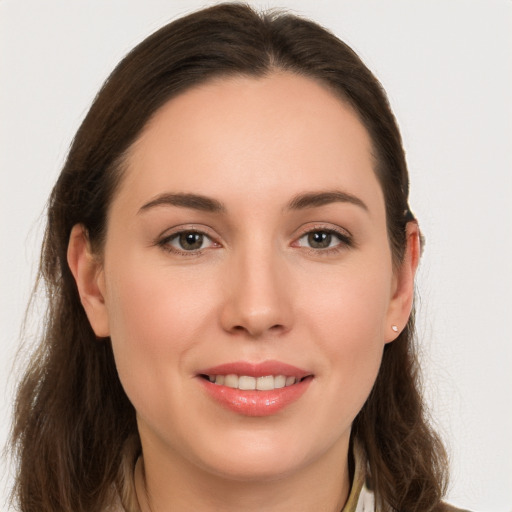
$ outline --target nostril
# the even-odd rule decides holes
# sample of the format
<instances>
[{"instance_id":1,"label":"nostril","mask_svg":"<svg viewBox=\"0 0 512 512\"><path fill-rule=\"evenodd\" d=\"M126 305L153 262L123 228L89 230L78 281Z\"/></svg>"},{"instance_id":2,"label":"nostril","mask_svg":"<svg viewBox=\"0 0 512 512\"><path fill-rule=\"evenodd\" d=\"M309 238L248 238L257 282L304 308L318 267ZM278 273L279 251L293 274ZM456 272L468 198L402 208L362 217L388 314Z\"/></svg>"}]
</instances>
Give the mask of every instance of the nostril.
<instances>
[{"instance_id":1,"label":"nostril","mask_svg":"<svg viewBox=\"0 0 512 512\"><path fill-rule=\"evenodd\" d=\"M231 333L245 333L250 336L255 338L259 338L264 337L267 333L279 334L285 330L285 326L281 324L276 324L269 327L258 326L253 324L253 325L245 327L242 325L236 325L231 328Z\"/></svg>"}]
</instances>

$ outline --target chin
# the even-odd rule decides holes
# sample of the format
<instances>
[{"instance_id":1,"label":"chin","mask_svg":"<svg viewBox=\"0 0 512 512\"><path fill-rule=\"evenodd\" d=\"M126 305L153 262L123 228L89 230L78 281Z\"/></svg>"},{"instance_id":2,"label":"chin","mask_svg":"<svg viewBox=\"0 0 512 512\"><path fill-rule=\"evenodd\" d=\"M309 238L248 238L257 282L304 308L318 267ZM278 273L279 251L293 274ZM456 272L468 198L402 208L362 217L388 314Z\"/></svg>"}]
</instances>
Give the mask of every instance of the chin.
<instances>
[{"instance_id":1,"label":"chin","mask_svg":"<svg viewBox=\"0 0 512 512\"><path fill-rule=\"evenodd\" d=\"M267 438L260 432L249 436L242 436L242 440L234 435L229 443L223 443L221 439L212 451L211 445L197 453L196 464L209 473L228 480L243 482L259 482L278 480L300 471L320 456L322 451L313 446L308 449L304 440L293 439L292 435Z\"/></svg>"},{"instance_id":2,"label":"chin","mask_svg":"<svg viewBox=\"0 0 512 512\"><path fill-rule=\"evenodd\" d=\"M214 465L208 465L204 469L220 478L227 480L250 483L275 481L286 477L300 470L304 463L300 461L285 460L275 453L270 457L265 457L261 455L256 459L249 460L238 458L237 459L231 458L221 461Z\"/></svg>"}]
</instances>

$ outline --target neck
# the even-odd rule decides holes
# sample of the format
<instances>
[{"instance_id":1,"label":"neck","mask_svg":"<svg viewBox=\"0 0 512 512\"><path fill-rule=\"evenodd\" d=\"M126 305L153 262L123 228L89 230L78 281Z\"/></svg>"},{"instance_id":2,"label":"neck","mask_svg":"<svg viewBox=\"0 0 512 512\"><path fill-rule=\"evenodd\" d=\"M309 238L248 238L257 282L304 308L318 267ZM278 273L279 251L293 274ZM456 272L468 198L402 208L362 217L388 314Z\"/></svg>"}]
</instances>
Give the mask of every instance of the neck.
<instances>
[{"instance_id":1,"label":"neck","mask_svg":"<svg viewBox=\"0 0 512 512\"><path fill-rule=\"evenodd\" d=\"M141 512L183 512L200 510L206 512L222 510L226 512L259 512L263 510L270 512L311 512L340 512L347 501L350 488L350 480L348 468L348 445L345 456L334 461L319 460L303 469L276 479L251 481L239 481L206 472L190 464L163 468L149 457L139 459L135 472L135 486ZM346 462L340 464L340 459Z\"/></svg>"}]
</instances>

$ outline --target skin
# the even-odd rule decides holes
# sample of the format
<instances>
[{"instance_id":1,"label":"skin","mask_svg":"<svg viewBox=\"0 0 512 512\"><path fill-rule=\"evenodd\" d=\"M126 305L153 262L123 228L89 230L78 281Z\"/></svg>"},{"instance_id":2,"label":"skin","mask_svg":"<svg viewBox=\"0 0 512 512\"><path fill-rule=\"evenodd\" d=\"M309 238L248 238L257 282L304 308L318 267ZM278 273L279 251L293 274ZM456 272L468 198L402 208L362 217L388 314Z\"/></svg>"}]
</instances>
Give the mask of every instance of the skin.
<instances>
[{"instance_id":1,"label":"skin","mask_svg":"<svg viewBox=\"0 0 512 512\"><path fill-rule=\"evenodd\" d=\"M223 78L189 90L161 107L128 153L124 178L110 206L105 246L101 255L92 253L82 226L74 226L67 255L88 317L97 336L111 336L120 379L135 408L143 450L143 463L136 477L141 510L164 511L213 510L340 511L349 493L348 453L351 424L372 389L385 345L397 336L391 325L404 326L410 313L418 254L418 228L411 222L407 230L408 249L402 266L394 270L387 234L383 193L375 175L369 135L352 110L317 82L284 72L264 78ZM220 406L205 393L197 374L201 369L232 361L259 362L272 359L299 366L314 376L301 398L272 416L255 417L239 414ZM146 206L164 193L200 194L223 204L222 212L166 204ZM302 208L289 208L296 196L336 190L357 198L363 205L338 200ZM200 251L183 249L172 233L192 229L206 234ZM308 234L335 231L327 248L312 247Z\"/></svg>"}]
</instances>

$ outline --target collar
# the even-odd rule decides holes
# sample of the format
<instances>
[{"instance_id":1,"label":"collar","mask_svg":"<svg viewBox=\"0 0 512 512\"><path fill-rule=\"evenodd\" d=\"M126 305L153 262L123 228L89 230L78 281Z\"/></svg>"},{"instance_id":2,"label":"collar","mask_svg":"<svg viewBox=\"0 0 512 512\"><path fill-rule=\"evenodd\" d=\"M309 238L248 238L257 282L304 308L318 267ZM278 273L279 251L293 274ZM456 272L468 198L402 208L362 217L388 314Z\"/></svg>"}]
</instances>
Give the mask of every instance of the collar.
<instances>
[{"instance_id":1,"label":"collar","mask_svg":"<svg viewBox=\"0 0 512 512\"><path fill-rule=\"evenodd\" d=\"M354 469L354 473L351 490L347 501L341 512L375 512L375 505L374 494L366 487L367 469L367 464L365 455L363 449L355 442L353 446Z\"/></svg>"},{"instance_id":2,"label":"collar","mask_svg":"<svg viewBox=\"0 0 512 512\"><path fill-rule=\"evenodd\" d=\"M364 452L358 444L354 443L353 449L354 467L354 475L350 493L347 501L341 512L375 512L375 502L373 492L369 490L366 484L367 474L367 464ZM139 500L146 506L145 494L140 484L143 479L143 464L142 457L139 457L136 463L134 474L134 487L136 490L130 498L131 503L126 510L141 511Z\"/></svg>"}]
</instances>

